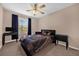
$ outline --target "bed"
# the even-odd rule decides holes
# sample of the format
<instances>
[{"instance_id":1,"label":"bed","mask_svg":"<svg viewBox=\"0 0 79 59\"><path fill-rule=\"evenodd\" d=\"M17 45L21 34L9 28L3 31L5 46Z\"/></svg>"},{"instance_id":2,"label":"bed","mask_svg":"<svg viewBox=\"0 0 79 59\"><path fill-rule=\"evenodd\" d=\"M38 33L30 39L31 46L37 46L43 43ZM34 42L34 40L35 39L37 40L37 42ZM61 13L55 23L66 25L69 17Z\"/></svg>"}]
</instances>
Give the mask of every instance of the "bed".
<instances>
[{"instance_id":1,"label":"bed","mask_svg":"<svg viewBox=\"0 0 79 59\"><path fill-rule=\"evenodd\" d=\"M37 31L36 34L32 35L28 35L28 36L21 37L20 42L21 42L21 46L22 46L26 54L29 56L33 55L38 52L50 43L53 43L51 42L57 43L55 42L54 41L54 39L53 41L55 34L55 30L48 30L42 29L41 32L38 33ZM51 40L51 35L53 38Z\"/></svg>"},{"instance_id":2,"label":"bed","mask_svg":"<svg viewBox=\"0 0 79 59\"><path fill-rule=\"evenodd\" d=\"M31 35L24 37L20 39L21 45L23 48L26 54L29 56L33 55L39 51L45 47L43 46L45 46L51 42L51 40L49 36L39 35Z\"/></svg>"}]
</instances>

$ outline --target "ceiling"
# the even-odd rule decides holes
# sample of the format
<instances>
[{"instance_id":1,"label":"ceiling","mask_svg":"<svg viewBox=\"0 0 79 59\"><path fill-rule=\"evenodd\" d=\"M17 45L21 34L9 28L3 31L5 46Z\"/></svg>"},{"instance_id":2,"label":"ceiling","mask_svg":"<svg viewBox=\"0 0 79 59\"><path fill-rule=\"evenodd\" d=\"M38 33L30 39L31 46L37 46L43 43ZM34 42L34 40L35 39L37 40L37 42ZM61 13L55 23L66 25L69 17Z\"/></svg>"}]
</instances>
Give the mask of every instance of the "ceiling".
<instances>
[{"instance_id":1,"label":"ceiling","mask_svg":"<svg viewBox=\"0 0 79 59\"><path fill-rule=\"evenodd\" d=\"M31 8L30 4L31 6L31 3L2 3L1 5L5 8L9 10L17 12L25 15L37 18L40 18L49 14L60 10L69 6L74 5L71 3L43 3L47 6L44 8L43 7L43 12L44 10L45 14L40 14L40 13L34 16L32 12L27 12L26 10L30 9Z\"/></svg>"}]
</instances>

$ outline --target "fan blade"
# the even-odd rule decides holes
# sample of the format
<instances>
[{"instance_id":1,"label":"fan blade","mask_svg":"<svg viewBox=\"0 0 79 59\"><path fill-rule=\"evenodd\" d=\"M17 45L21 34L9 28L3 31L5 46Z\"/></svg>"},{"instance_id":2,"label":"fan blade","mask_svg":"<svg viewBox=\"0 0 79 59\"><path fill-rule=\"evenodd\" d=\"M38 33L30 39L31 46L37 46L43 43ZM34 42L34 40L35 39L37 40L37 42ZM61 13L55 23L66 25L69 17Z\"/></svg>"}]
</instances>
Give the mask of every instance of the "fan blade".
<instances>
[{"instance_id":1,"label":"fan blade","mask_svg":"<svg viewBox=\"0 0 79 59\"><path fill-rule=\"evenodd\" d=\"M31 5L32 9L34 7L32 3Z\"/></svg>"},{"instance_id":2,"label":"fan blade","mask_svg":"<svg viewBox=\"0 0 79 59\"><path fill-rule=\"evenodd\" d=\"M25 10L28 11L33 11L31 10Z\"/></svg>"},{"instance_id":3,"label":"fan blade","mask_svg":"<svg viewBox=\"0 0 79 59\"><path fill-rule=\"evenodd\" d=\"M43 12L38 10L41 14L46 14Z\"/></svg>"},{"instance_id":4,"label":"fan blade","mask_svg":"<svg viewBox=\"0 0 79 59\"><path fill-rule=\"evenodd\" d=\"M34 4L34 10L37 10L37 4Z\"/></svg>"},{"instance_id":5,"label":"fan blade","mask_svg":"<svg viewBox=\"0 0 79 59\"><path fill-rule=\"evenodd\" d=\"M34 16L36 15L35 13Z\"/></svg>"},{"instance_id":6,"label":"fan blade","mask_svg":"<svg viewBox=\"0 0 79 59\"><path fill-rule=\"evenodd\" d=\"M42 12L40 13L44 14L46 13Z\"/></svg>"},{"instance_id":7,"label":"fan blade","mask_svg":"<svg viewBox=\"0 0 79 59\"><path fill-rule=\"evenodd\" d=\"M45 6L45 4L44 4L40 6L40 8L44 8Z\"/></svg>"}]
</instances>

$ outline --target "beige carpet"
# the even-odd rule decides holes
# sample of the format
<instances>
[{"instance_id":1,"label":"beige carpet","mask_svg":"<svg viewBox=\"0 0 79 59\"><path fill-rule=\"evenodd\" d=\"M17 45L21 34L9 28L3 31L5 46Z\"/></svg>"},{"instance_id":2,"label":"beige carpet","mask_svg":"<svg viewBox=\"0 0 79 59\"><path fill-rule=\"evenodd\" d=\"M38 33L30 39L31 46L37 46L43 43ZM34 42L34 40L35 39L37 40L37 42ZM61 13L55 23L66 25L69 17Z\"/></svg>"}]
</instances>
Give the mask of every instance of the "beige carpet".
<instances>
[{"instance_id":1,"label":"beige carpet","mask_svg":"<svg viewBox=\"0 0 79 59\"><path fill-rule=\"evenodd\" d=\"M70 47L67 51L65 47L61 45L57 45L55 46L54 44L50 44L50 45L43 49L34 55L36 56L40 55L38 56L79 56L79 51L77 50L71 49Z\"/></svg>"},{"instance_id":2,"label":"beige carpet","mask_svg":"<svg viewBox=\"0 0 79 59\"><path fill-rule=\"evenodd\" d=\"M55 46L54 44L49 44L48 46L44 48L33 56L79 56L79 51L69 48L67 51L66 48L64 46L60 45ZM22 46L21 48L19 41L18 43L16 42L10 42L12 43L7 43L5 46L0 49L0 56L26 56L25 52L23 51Z\"/></svg>"},{"instance_id":3,"label":"beige carpet","mask_svg":"<svg viewBox=\"0 0 79 59\"><path fill-rule=\"evenodd\" d=\"M0 56L25 56L26 55L22 48L23 47L21 47L19 42L12 42L5 44L5 46L1 48L0 52Z\"/></svg>"}]
</instances>

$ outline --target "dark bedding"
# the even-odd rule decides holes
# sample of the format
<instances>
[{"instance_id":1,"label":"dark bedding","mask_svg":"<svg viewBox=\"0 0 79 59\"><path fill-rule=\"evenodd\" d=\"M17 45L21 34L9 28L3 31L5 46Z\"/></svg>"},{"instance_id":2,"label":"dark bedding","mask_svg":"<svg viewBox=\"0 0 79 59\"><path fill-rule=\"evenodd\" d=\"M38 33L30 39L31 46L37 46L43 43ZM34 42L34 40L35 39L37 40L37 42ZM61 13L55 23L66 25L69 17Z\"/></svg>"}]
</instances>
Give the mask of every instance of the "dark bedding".
<instances>
[{"instance_id":1,"label":"dark bedding","mask_svg":"<svg viewBox=\"0 0 79 59\"><path fill-rule=\"evenodd\" d=\"M46 42L46 36L40 35L33 35L29 36L24 37L26 38L21 38L21 44L27 55L32 55L37 52L42 45Z\"/></svg>"}]
</instances>

